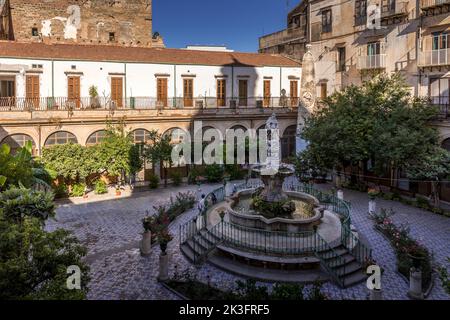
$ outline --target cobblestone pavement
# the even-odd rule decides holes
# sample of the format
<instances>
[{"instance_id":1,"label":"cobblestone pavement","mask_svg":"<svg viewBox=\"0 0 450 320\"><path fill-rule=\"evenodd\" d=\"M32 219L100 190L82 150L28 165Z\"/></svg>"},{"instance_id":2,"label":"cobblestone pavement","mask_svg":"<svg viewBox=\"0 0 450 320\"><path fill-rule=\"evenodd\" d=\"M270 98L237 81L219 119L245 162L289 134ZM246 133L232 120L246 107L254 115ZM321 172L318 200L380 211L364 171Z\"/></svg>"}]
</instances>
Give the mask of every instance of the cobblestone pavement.
<instances>
[{"instance_id":1,"label":"cobblestone pavement","mask_svg":"<svg viewBox=\"0 0 450 320\"><path fill-rule=\"evenodd\" d=\"M129 198L92 203L61 205L57 210L57 221L50 222L46 227L50 230L61 228L70 229L88 248L87 261L91 268L91 277L89 299L119 300L124 299L177 299L157 282L159 247L155 246L151 256L141 257L138 249L142 231L141 220L147 213L154 214L153 206L164 203L173 195L181 191L193 191L198 193L197 187L185 186L180 188L162 189L136 194ZM345 198L352 202L352 222L362 232L373 248L374 259L385 269L382 281L384 299L407 299L408 284L396 271L396 262L394 253L388 241L379 233L374 230L372 221L368 217L367 211L368 201L366 194L345 190ZM393 218L396 223L409 223L412 235L433 251L437 262L443 263L446 257L450 256L450 219L390 201L378 200L378 207L392 208L398 212ZM178 227L198 213L193 209L181 216L170 226L174 239L169 245L168 251L170 255L170 274L188 272L196 275L198 279L224 289L234 287L235 281L243 279L220 270L208 264L197 268L191 265L179 251L178 240ZM328 282L322 289L331 299L367 299L368 291L364 284L343 290ZM437 279L429 299L449 299ZM201 187L204 194L212 190L218 185L206 185ZM326 184L319 188L329 188Z\"/></svg>"}]
</instances>

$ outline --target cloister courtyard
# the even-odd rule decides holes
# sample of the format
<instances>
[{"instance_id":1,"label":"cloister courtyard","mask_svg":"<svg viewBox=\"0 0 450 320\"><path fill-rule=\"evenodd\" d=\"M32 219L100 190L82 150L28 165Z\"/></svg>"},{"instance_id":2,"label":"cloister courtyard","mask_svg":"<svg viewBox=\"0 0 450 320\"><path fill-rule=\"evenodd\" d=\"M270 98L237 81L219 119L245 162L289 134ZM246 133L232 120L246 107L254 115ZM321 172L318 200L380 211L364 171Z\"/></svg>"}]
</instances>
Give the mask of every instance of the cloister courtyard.
<instances>
[{"instance_id":1,"label":"cloister courtyard","mask_svg":"<svg viewBox=\"0 0 450 320\"><path fill-rule=\"evenodd\" d=\"M56 220L48 220L46 228L49 232L61 227L71 231L88 249L86 261L90 267L90 277L88 299L123 300L150 300L159 299L166 300L181 299L157 281L159 265L160 246L153 246L152 253L145 257L140 254L140 242L142 238L142 217L155 214L154 207L165 203L179 192L193 191L198 198L202 194L207 194L222 184L201 184L162 188L155 190L136 191L118 198L114 196L91 196L87 199L78 198L69 200L58 201ZM387 300L408 299L407 294L409 286L407 279L398 273L394 249L386 238L374 228L374 221L369 218L367 193L348 190L344 190L344 196L351 204L351 217L352 223L364 237L372 249L373 258L384 270L381 282L383 298ZM392 218L396 225L406 224L410 226L411 236L430 251L436 264L445 265L447 257L450 257L450 218L397 202L377 199L377 208L393 209L396 213ZM180 252L179 227L199 213L196 206L171 223L169 229L175 239L169 243L167 251L169 255L169 276L188 272L200 281L220 289L232 289L236 281L243 278L224 271L208 263L196 267ZM352 299L363 300L368 299L369 292L365 282L343 289L332 282L326 282L321 289L329 299ZM434 277L433 286L426 299L433 300L446 300L450 298L445 292L439 279ZM226 193L230 194L238 181L227 183ZM326 191L331 188L331 184L320 184L315 187Z\"/></svg>"}]
</instances>

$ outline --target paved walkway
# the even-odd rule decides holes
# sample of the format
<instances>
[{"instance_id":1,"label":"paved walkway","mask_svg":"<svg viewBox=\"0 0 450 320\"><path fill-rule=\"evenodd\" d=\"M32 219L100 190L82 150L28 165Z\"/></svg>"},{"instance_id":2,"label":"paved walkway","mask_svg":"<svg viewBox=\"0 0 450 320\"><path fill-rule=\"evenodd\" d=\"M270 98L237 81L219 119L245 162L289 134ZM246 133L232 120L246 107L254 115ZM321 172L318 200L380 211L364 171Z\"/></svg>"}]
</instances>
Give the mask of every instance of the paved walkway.
<instances>
[{"instance_id":1,"label":"paved walkway","mask_svg":"<svg viewBox=\"0 0 450 320\"><path fill-rule=\"evenodd\" d=\"M130 198L93 202L90 198L87 203L65 204L57 208L57 221L50 221L46 227L50 230L61 228L70 229L88 248L87 260L91 268L91 278L89 299L177 299L174 295L167 291L157 282L159 247L154 247L153 253L148 257L141 257L138 248L142 230L141 219L147 214L154 214L153 206L167 202L171 196L179 192L191 191L198 192L197 186L184 186L179 188L163 189L133 194ZM395 256L390 244L374 229L372 221L367 218L367 194L345 190L345 199L352 201L352 214L353 224L363 233L374 249L374 257L386 270L382 280L385 299L407 299L408 284L396 273ZM443 263L450 254L450 219L394 202L379 200L378 207L392 208L398 212L394 217L395 223L410 223L412 235L434 252L437 262ZM178 227L196 214L197 210L193 209L182 216L170 227L175 239L169 244L168 251L170 255L171 274L188 272L197 276L200 281L209 281L220 288L232 288L236 280L243 279L224 272L208 264L198 268L191 265L181 254L178 247ZM324 290L332 299L366 299L368 292L364 284L344 290L329 283L324 285ZM450 299L445 293L438 279L429 299ZM218 185L203 185L201 193L206 193L216 188ZM329 188L325 184L319 188Z\"/></svg>"}]
</instances>

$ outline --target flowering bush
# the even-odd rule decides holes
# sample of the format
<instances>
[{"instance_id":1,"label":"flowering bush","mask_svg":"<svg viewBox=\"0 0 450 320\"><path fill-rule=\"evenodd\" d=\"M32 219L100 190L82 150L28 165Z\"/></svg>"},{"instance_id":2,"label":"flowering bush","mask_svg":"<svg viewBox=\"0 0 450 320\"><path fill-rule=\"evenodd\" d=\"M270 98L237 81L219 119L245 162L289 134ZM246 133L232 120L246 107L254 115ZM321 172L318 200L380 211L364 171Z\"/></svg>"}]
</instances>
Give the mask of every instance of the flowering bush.
<instances>
[{"instance_id":1,"label":"flowering bush","mask_svg":"<svg viewBox=\"0 0 450 320\"><path fill-rule=\"evenodd\" d=\"M375 221L376 227L379 230L387 237L396 251L397 259L397 265L399 272L403 274L405 277L409 278L409 272L414 263L413 259L419 261L423 276L423 287L426 288L430 285L432 269L430 255L427 249L417 241L410 237L410 227L403 225L399 227L394 224L390 217L396 213L392 210L388 211L382 208L380 213L371 215L372 219Z\"/></svg>"},{"instance_id":2,"label":"flowering bush","mask_svg":"<svg viewBox=\"0 0 450 320\"><path fill-rule=\"evenodd\" d=\"M373 200L376 197L380 194L380 191L376 189L372 188L368 190L368 194L369 198Z\"/></svg>"}]
</instances>

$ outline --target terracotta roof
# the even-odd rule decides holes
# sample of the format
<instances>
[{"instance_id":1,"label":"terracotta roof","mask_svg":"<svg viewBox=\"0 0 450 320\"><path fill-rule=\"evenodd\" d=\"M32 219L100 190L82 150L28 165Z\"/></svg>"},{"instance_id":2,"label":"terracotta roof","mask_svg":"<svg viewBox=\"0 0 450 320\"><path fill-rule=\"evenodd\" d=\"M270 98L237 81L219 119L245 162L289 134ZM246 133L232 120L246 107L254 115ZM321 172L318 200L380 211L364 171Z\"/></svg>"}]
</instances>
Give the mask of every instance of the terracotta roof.
<instances>
[{"instance_id":1,"label":"terracotta roof","mask_svg":"<svg viewBox=\"0 0 450 320\"><path fill-rule=\"evenodd\" d=\"M175 64L211 65L218 66L233 65L238 66L270 66L299 67L300 65L292 60L279 55L251 53L202 51L179 49L156 48L126 47L106 45L58 44L31 43L10 41L0 41L0 57L10 57L44 59L73 60L106 61L137 62Z\"/></svg>"}]
</instances>

